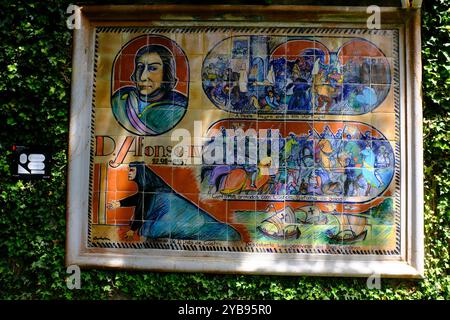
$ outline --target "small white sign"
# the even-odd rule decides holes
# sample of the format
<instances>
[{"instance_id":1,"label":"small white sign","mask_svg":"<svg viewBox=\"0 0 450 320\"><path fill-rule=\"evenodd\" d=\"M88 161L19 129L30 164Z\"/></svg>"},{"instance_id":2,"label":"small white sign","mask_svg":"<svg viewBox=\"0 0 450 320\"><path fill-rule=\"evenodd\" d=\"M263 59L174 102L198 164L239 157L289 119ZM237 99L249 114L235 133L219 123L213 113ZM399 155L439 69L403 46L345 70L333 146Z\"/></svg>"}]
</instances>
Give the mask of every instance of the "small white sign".
<instances>
[{"instance_id":1,"label":"small white sign","mask_svg":"<svg viewBox=\"0 0 450 320\"><path fill-rule=\"evenodd\" d=\"M17 169L12 175L19 178L25 178L36 177L47 178L49 177L48 170L48 157L47 153L46 148L33 147L33 148L22 146L13 146L13 150L16 152L15 163L16 163L13 167Z\"/></svg>"}]
</instances>

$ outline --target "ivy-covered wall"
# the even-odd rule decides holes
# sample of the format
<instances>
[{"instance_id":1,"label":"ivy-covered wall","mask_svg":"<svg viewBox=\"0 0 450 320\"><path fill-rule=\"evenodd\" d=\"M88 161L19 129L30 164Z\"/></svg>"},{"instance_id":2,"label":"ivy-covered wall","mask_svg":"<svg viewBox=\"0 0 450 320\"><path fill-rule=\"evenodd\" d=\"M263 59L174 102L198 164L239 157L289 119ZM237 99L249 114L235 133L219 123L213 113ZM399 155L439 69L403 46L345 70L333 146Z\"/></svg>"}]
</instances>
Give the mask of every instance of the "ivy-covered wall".
<instances>
[{"instance_id":1,"label":"ivy-covered wall","mask_svg":"<svg viewBox=\"0 0 450 320\"><path fill-rule=\"evenodd\" d=\"M450 222L450 0L424 0L422 31L424 74L423 79L424 119L426 278L420 281L394 280L382 279L380 290L366 288L366 279L299 277L223 275L87 270L82 270L81 290L68 290L65 283L66 271L64 263L66 224L66 186L68 121L70 94L72 32L66 28L66 7L73 1L1 0L0 7L0 178L0 299L120 299L124 298L153 299L378 299L450 299L450 260L449 256ZM51 181L22 182L11 179L9 157L12 144L42 144L53 146L54 161ZM262 4L278 1L258 1Z\"/></svg>"}]
</instances>

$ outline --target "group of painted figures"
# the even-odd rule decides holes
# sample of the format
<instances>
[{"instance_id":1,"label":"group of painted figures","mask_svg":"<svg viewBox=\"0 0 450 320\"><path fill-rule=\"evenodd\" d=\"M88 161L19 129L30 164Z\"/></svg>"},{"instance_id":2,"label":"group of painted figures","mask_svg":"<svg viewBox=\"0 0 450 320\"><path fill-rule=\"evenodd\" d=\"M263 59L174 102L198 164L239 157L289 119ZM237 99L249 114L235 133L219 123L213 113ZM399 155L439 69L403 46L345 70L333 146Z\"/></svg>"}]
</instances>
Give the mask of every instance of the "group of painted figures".
<instances>
[{"instance_id":1,"label":"group of painted figures","mask_svg":"<svg viewBox=\"0 0 450 320\"><path fill-rule=\"evenodd\" d=\"M224 165L204 166L201 175L203 189L213 195L290 195L302 198L309 196L316 197L319 201L324 198L355 197L363 199L371 198L381 194L388 186L392 178L394 170L394 158L392 148L388 141L371 136L371 131L361 132L356 128L348 126L339 129L334 134L327 126L320 134L311 129L307 134L297 134L292 132L285 138L279 138L279 165L275 167L271 157L260 159L257 165Z\"/></svg>"},{"instance_id":2,"label":"group of painted figures","mask_svg":"<svg viewBox=\"0 0 450 320\"><path fill-rule=\"evenodd\" d=\"M245 51L245 55L234 58L221 55L215 55L213 50L205 60L202 75L203 87L206 94L216 106L222 109L238 113L292 113L309 114L313 113L324 114L361 114L369 112L378 106L385 98L389 90L390 78L390 70L389 63L386 58L358 56L344 57L337 53L327 53L314 47L303 49L296 57L282 56L259 56L250 50Z\"/></svg>"}]
</instances>

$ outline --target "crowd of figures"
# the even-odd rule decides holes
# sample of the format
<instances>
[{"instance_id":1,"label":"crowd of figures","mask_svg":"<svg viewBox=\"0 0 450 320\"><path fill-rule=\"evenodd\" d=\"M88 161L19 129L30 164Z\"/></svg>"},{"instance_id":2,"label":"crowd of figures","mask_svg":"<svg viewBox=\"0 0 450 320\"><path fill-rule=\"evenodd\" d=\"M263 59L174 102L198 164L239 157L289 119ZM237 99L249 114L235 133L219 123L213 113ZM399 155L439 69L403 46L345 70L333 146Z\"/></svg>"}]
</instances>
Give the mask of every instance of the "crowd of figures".
<instances>
[{"instance_id":1,"label":"crowd of figures","mask_svg":"<svg viewBox=\"0 0 450 320\"><path fill-rule=\"evenodd\" d=\"M232 165L224 164L203 167L201 177L203 189L210 194L228 195L232 194L249 195L259 194L325 197L329 198L354 197L372 198L381 194L388 186L392 178L394 170L394 154L389 141L371 136L371 131L361 132L358 128L351 126L345 126L334 133L327 126L321 133L311 130L307 133L296 134L292 132L286 137L279 139L279 157L278 166L274 166L272 157L260 158L257 164Z\"/></svg>"},{"instance_id":2,"label":"crowd of figures","mask_svg":"<svg viewBox=\"0 0 450 320\"><path fill-rule=\"evenodd\" d=\"M214 50L209 53L204 62L202 73L203 88L210 100L219 108L238 113L300 113L309 114L313 113L326 114L361 114L369 112L378 106L386 98L391 80L390 66L387 58L378 55L370 56L343 56L341 51L330 53L314 47L314 42L311 48L304 48L295 56L258 55L251 38L248 50L243 50L240 44L238 53L233 51L231 56L215 54ZM233 40L234 48L243 41ZM373 52L380 53L373 44ZM292 46L299 42L293 41ZM286 47L291 44L288 40ZM368 45L364 40L364 46Z\"/></svg>"}]
</instances>

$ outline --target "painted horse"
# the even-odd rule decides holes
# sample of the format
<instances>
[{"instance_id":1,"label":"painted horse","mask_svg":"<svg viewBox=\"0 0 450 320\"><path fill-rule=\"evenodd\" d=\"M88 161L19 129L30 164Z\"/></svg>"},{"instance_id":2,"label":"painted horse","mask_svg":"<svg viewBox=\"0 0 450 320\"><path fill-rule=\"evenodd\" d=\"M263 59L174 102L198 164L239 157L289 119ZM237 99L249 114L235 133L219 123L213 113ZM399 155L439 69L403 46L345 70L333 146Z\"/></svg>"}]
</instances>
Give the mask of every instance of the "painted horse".
<instances>
[{"instance_id":1,"label":"painted horse","mask_svg":"<svg viewBox=\"0 0 450 320\"><path fill-rule=\"evenodd\" d=\"M271 176L275 174L271 174L270 169L272 162L269 157L261 160L259 164L256 172L249 172L242 168L231 169L225 176L221 176L220 180L215 182L217 186L220 186L220 193L225 194L238 194L242 192L250 192L267 193L270 189ZM256 173L256 177L251 177Z\"/></svg>"},{"instance_id":2,"label":"painted horse","mask_svg":"<svg viewBox=\"0 0 450 320\"><path fill-rule=\"evenodd\" d=\"M324 81L322 80L323 74L320 72L314 76L313 84L314 82L313 88L314 92L317 96L317 110L320 111L328 112L332 105L335 100L339 98L340 92L340 86L334 86L328 83L323 83Z\"/></svg>"}]
</instances>

